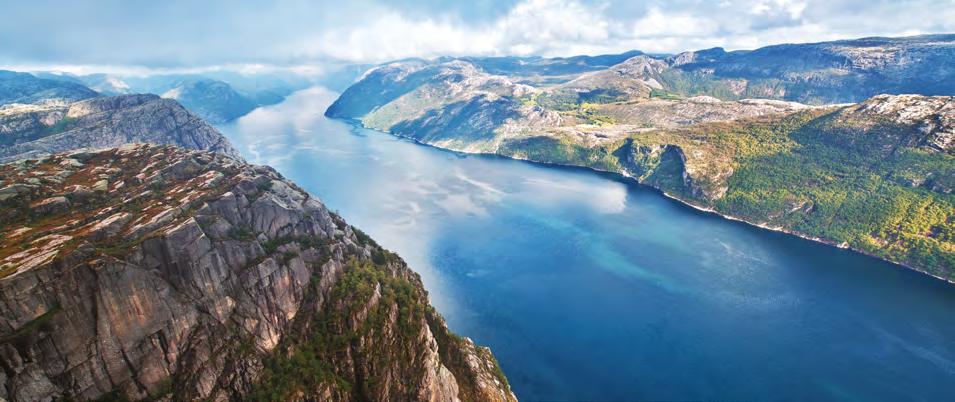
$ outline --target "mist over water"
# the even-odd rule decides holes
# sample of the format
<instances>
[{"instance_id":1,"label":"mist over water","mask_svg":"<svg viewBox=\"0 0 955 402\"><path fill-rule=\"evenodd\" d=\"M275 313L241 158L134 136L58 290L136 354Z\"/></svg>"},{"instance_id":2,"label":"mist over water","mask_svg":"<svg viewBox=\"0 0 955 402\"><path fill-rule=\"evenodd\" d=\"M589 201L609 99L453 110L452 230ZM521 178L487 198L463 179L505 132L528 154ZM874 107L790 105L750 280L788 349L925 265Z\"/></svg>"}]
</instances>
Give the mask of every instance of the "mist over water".
<instances>
[{"instance_id":1,"label":"mist over water","mask_svg":"<svg viewBox=\"0 0 955 402\"><path fill-rule=\"evenodd\" d=\"M652 190L584 170L546 167L494 157L459 155L323 118L322 113L338 94L318 87L294 94L282 104L256 110L234 123L218 127L251 162L271 165L388 248L399 253L422 277L433 303L456 332L491 347L521 400L955 400L955 286L858 254L759 229L698 212L667 199Z\"/></svg>"}]
</instances>

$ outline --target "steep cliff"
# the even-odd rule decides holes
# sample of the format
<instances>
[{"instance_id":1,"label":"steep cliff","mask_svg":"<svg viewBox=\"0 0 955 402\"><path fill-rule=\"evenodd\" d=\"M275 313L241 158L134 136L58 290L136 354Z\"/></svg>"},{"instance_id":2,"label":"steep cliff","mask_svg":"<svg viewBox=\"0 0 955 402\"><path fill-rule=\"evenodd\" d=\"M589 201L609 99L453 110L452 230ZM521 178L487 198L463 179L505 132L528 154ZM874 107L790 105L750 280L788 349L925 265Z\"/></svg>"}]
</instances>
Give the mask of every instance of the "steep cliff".
<instances>
[{"instance_id":1,"label":"steep cliff","mask_svg":"<svg viewBox=\"0 0 955 402\"><path fill-rule=\"evenodd\" d=\"M85 147L113 147L128 143L138 142L176 145L189 148L210 150L233 155L238 155L228 140L212 127L185 109L174 100L162 99L155 95L120 95L111 97L102 97L66 104L24 105L19 104L0 106L0 162L58 152Z\"/></svg>"},{"instance_id":2,"label":"steep cliff","mask_svg":"<svg viewBox=\"0 0 955 402\"><path fill-rule=\"evenodd\" d=\"M269 168L249 165L224 154L165 146L137 144L99 151L82 151L0 165L0 378L0 398L12 401L47 401L55 399L216 400L476 400L507 401L515 399L489 350L449 332L440 316L430 307L419 277L400 259L326 209L323 204Z\"/></svg>"}]
</instances>

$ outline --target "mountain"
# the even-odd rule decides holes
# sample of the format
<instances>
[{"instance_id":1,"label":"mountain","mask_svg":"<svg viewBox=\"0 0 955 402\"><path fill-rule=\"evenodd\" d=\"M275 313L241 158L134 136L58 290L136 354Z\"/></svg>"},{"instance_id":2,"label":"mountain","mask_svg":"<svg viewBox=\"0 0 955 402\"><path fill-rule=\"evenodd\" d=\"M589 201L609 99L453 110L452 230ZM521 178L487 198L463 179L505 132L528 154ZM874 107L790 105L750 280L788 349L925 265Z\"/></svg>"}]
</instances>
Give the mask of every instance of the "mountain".
<instances>
[{"instance_id":1,"label":"mountain","mask_svg":"<svg viewBox=\"0 0 955 402\"><path fill-rule=\"evenodd\" d=\"M583 56L547 58L538 56L528 57L463 57L462 60L472 63L488 73L499 75L520 75L531 81L535 77L558 77L605 69L629 59L644 54L636 50L620 54L593 56ZM445 61L452 59L446 57Z\"/></svg>"},{"instance_id":2,"label":"mountain","mask_svg":"<svg viewBox=\"0 0 955 402\"><path fill-rule=\"evenodd\" d=\"M440 58L433 61L406 60L379 67L379 74L389 67L401 66L405 70L417 72L412 79L429 69L434 70L457 63L465 63L487 75L506 77L515 84L526 84L543 90L558 107L569 108L594 101L601 103L632 100L636 97L684 98L704 95L726 100L754 98L786 100L815 105L857 102L878 94L900 94L949 95L955 92L955 35L925 35L899 38L870 38L817 43L776 45L749 51L726 51L720 48L682 53L666 57L649 55L636 51L613 55L560 58L484 57ZM359 87L373 82L375 77L364 77Z\"/></svg>"},{"instance_id":3,"label":"mountain","mask_svg":"<svg viewBox=\"0 0 955 402\"><path fill-rule=\"evenodd\" d=\"M238 93L227 84L221 81L206 79L185 81L178 84L171 89L161 94L162 98L175 99L188 109L210 123L217 124L233 120L250 112L258 106L254 101Z\"/></svg>"},{"instance_id":4,"label":"mountain","mask_svg":"<svg viewBox=\"0 0 955 402\"><path fill-rule=\"evenodd\" d=\"M451 150L495 154L547 163L582 166L627 175L688 204L757 225L868 253L955 282L955 123L955 102L951 96L875 95L857 104L811 105L775 99L739 99L753 89L751 83L718 76L719 67L680 67L724 63L737 57L713 50L662 58L639 54L607 68L568 75L525 79L533 74L515 68L506 75L494 74L465 59L417 60L389 63L368 72L326 110L326 116L353 120L365 126ZM861 62L846 67L849 75L931 73L925 80L948 81L952 63L937 65L952 49L951 36L866 40L783 46L791 52L755 50L762 63L772 64L781 76L773 79L808 88L818 84L790 74L821 65L799 51L855 47L856 60L873 60L887 42L905 49L904 64ZM887 76L863 91L846 95L854 98L870 91L904 89L894 83L916 82ZM676 79L688 73L706 75L705 79L681 81ZM817 90L806 92L819 95L829 80L820 78ZM694 91L723 96L694 95ZM936 91L946 91L945 82Z\"/></svg>"},{"instance_id":5,"label":"mountain","mask_svg":"<svg viewBox=\"0 0 955 402\"><path fill-rule=\"evenodd\" d=\"M141 93L151 93L179 101L187 109L213 124L226 123L244 115L259 107L280 103L293 92L316 85L325 86L342 92L373 65L341 64L326 66L320 71L267 70L263 71L235 71L226 69L205 71L196 73L159 74L100 73L79 75L63 72L37 71L32 75L45 80L54 81L60 85L84 86L106 96Z\"/></svg>"},{"instance_id":6,"label":"mountain","mask_svg":"<svg viewBox=\"0 0 955 402\"><path fill-rule=\"evenodd\" d=\"M32 104L47 101L72 102L99 96L99 94L79 83L63 80L48 79L40 78L28 73L0 70L0 105L9 103Z\"/></svg>"},{"instance_id":7,"label":"mountain","mask_svg":"<svg viewBox=\"0 0 955 402\"><path fill-rule=\"evenodd\" d=\"M279 103L294 91L306 88L312 85L312 80L296 74L262 73L241 73L223 70L191 74L155 74L139 75L98 73L82 75L60 72L41 71L33 73L36 77L66 85L75 85L84 86L106 96L141 93L150 93L177 100L192 112L214 125L231 121L248 113L258 107Z\"/></svg>"},{"instance_id":8,"label":"mountain","mask_svg":"<svg viewBox=\"0 0 955 402\"><path fill-rule=\"evenodd\" d=\"M451 333L431 305L419 278L398 256L387 251L271 168L251 165L224 154L165 146L135 144L98 151L77 151L0 166L0 342L0 399L12 401L63 400L432 400L515 401L490 351Z\"/></svg>"},{"instance_id":9,"label":"mountain","mask_svg":"<svg viewBox=\"0 0 955 402\"><path fill-rule=\"evenodd\" d=\"M85 75L79 75L63 72L36 71L31 73L39 78L63 82L73 83L81 85L93 90L99 94L108 96L135 93L130 87L117 76L101 73Z\"/></svg>"},{"instance_id":10,"label":"mountain","mask_svg":"<svg viewBox=\"0 0 955 402\"><path fill-rule=\"evenodd\" d=\"M286 74L272 73L241 73L224 70L193 74L168 74L140 76L111 76L114 81L119 81L135 92L153 93L178 100L191 111L213 124L224 123L233 120L246 114L257 107L280 103L292 92L312 86L311 80L293 73Z\"/></svg>"},{"instance_id":11,"label":"mountain","mask_svg":"<svg viewBox=\"0 0 955 402\"><path fill-rule=\"evenodd\" d=\"M207 78L227 83L237 92L250 99L258 105L263 106L281 103L287 96L296 91L307 88L313 85L313 77L289 71L283 71L239 72L227 70L214 71L198 75L194 78Z\"/></svg>"},{"instance_id":12,"label":"mountain","mask_svg":"<svg viewBox=\"0 0 955 402\"><path fill-rule=\"evenodd\" d=\"M846 102L855 102L882 93L897 94L914 93L928 95L952 95L955 91L955 35L925 35L899 38L868 38L807 44L789 44L770 46L750 51L726 52L719 48L698 52L682 53L668 60L681 73L680 78L695 77L711 82L744 97L772 97L816 104Z\"/></svg>"},{"instance_id":13,"label":"mountain","mask_svg":"<svg viewBox=\"0 0 955 402\"><path fill-rule=\"evenodd\" d=\"M143 91L136 91L120 77L107 74L99 73L75 77L76 80L90 88L95 90L100 93L106 95L113 95L130 94Z\"/></svg>"},{"instance_id":14,"label":"mountain","mask_svg":"<svg viewBox=\"0 0 955 402\"><path fill-rule=\"evenodd\" d=\"M162 99L155 95L122 95L111 97L99 97L67 104L22 105L18 104L0 106L0 162L31 157L85 147L113 147L132 142L142 142L177 145L189 148L211 150L233 155L239 155L225 137L212 127L171 99Z\"/></svg>"}]
</instances>

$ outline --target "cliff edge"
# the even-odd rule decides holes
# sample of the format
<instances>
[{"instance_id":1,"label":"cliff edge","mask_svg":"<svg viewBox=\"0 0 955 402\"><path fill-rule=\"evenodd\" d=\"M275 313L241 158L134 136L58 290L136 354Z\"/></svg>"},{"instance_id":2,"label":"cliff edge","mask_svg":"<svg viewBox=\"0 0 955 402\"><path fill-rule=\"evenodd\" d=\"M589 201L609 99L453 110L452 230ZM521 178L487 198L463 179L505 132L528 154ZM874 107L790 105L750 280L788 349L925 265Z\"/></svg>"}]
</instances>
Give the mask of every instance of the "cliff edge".
<instances>
[{"instance_id":1,"label":"cliff edge","mask_svg":"<svg viewBox=\"0 0 955 402\"><path fill-rule=\"evenodd\" d=\"M78 151L0 165L0 369L0 399L15 401L86 400L102 398L141 400L472 400L509 401L516 400L490 351L451 333L429 303L419 277L403 261L348 224L314 198L270 168L248 164L224 154L166 146L135 144L98 151Z\"/></svg>"}]
</instances>

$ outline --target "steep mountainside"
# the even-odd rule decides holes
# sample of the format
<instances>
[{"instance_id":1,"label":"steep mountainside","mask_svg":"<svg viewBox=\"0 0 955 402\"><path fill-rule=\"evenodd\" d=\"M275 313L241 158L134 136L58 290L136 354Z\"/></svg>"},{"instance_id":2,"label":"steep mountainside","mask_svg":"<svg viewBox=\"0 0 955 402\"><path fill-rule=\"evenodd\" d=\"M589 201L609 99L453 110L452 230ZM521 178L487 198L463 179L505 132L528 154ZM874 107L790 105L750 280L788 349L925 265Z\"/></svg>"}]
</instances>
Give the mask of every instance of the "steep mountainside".
<instances>
[{"instance_id":1,"label":"steep mountainside","mask_svg":"<svg viewBox=\"0 0 955 402\"><path fill-rule=\"evenodd\" d=\"M140 144L93 152L81 151L0 166L0 369L0 398L11 401L39 401L101 398L105 400L399 400L447 401L456 400L510 401L515 399L489 350L449 332L440 316L430 306L420 280L399 257L387 251L270 168L250 165L222 154L171 147Z\"/></svg>"},{"instance_id":2,"label":"steep mountainside","mask_svg":"<svg viewBox=\"0 0 955 402\"><path fill-rule=\"evenodd\" d=\"M178 145L189 148L212 150L232 155L238 155L225 137L199 118L190 113L174 100L162 99L155 95L122 95L111 97L101 97L68 104L22 105L10 105L0 106L0 162L84 147L110 147L132 142L141 142Z\"/></svg>"},{"instance_id":3,"label":"steep mountainside","mask_svg":"<svg viewBox=\"0 0 955 402\"><path fill-rule=\"evenodd\" d=\"M100 96L96 92L78 83L69 81L39 78L31 74L10 71L0 70L0 104L16 103L27 104L46 102L71 102Z\"/></svg>"},{"instance_id":4,"label":"steep mountainside","mask_svg":"<svg viewBox=\"0 0 955 402\"><path fill-rule=\"evenodd\" d=\"M685 97L673 91L673 68L668 62L640 54L610 68L582 73L570 79L536 85L509 75L495 75L462 60L429 63L418 61L391 63L370 71L325 111L327 116L356 120L363 125L452 150L497 154L541 162L576 165L625 174L690 204L760 225L859 250L955 281L955 196L952 191L955 180L955 103L952 98L905 95L872 97L857 105L810 106L798 103L763 99L722 100L708 96ZM948 51L951 41L938 45L925 43L935 37L922 37L909 40L941 55ZM737 82L738 94L749 94L748 84ZM934 77L942 79L949 70L938 68ZM691 63L689 55L669 60ZM718 86L702 86L715 94ZM912 61L907 68L916 68L920 62Z\"/></svg>"}]
</instances>

